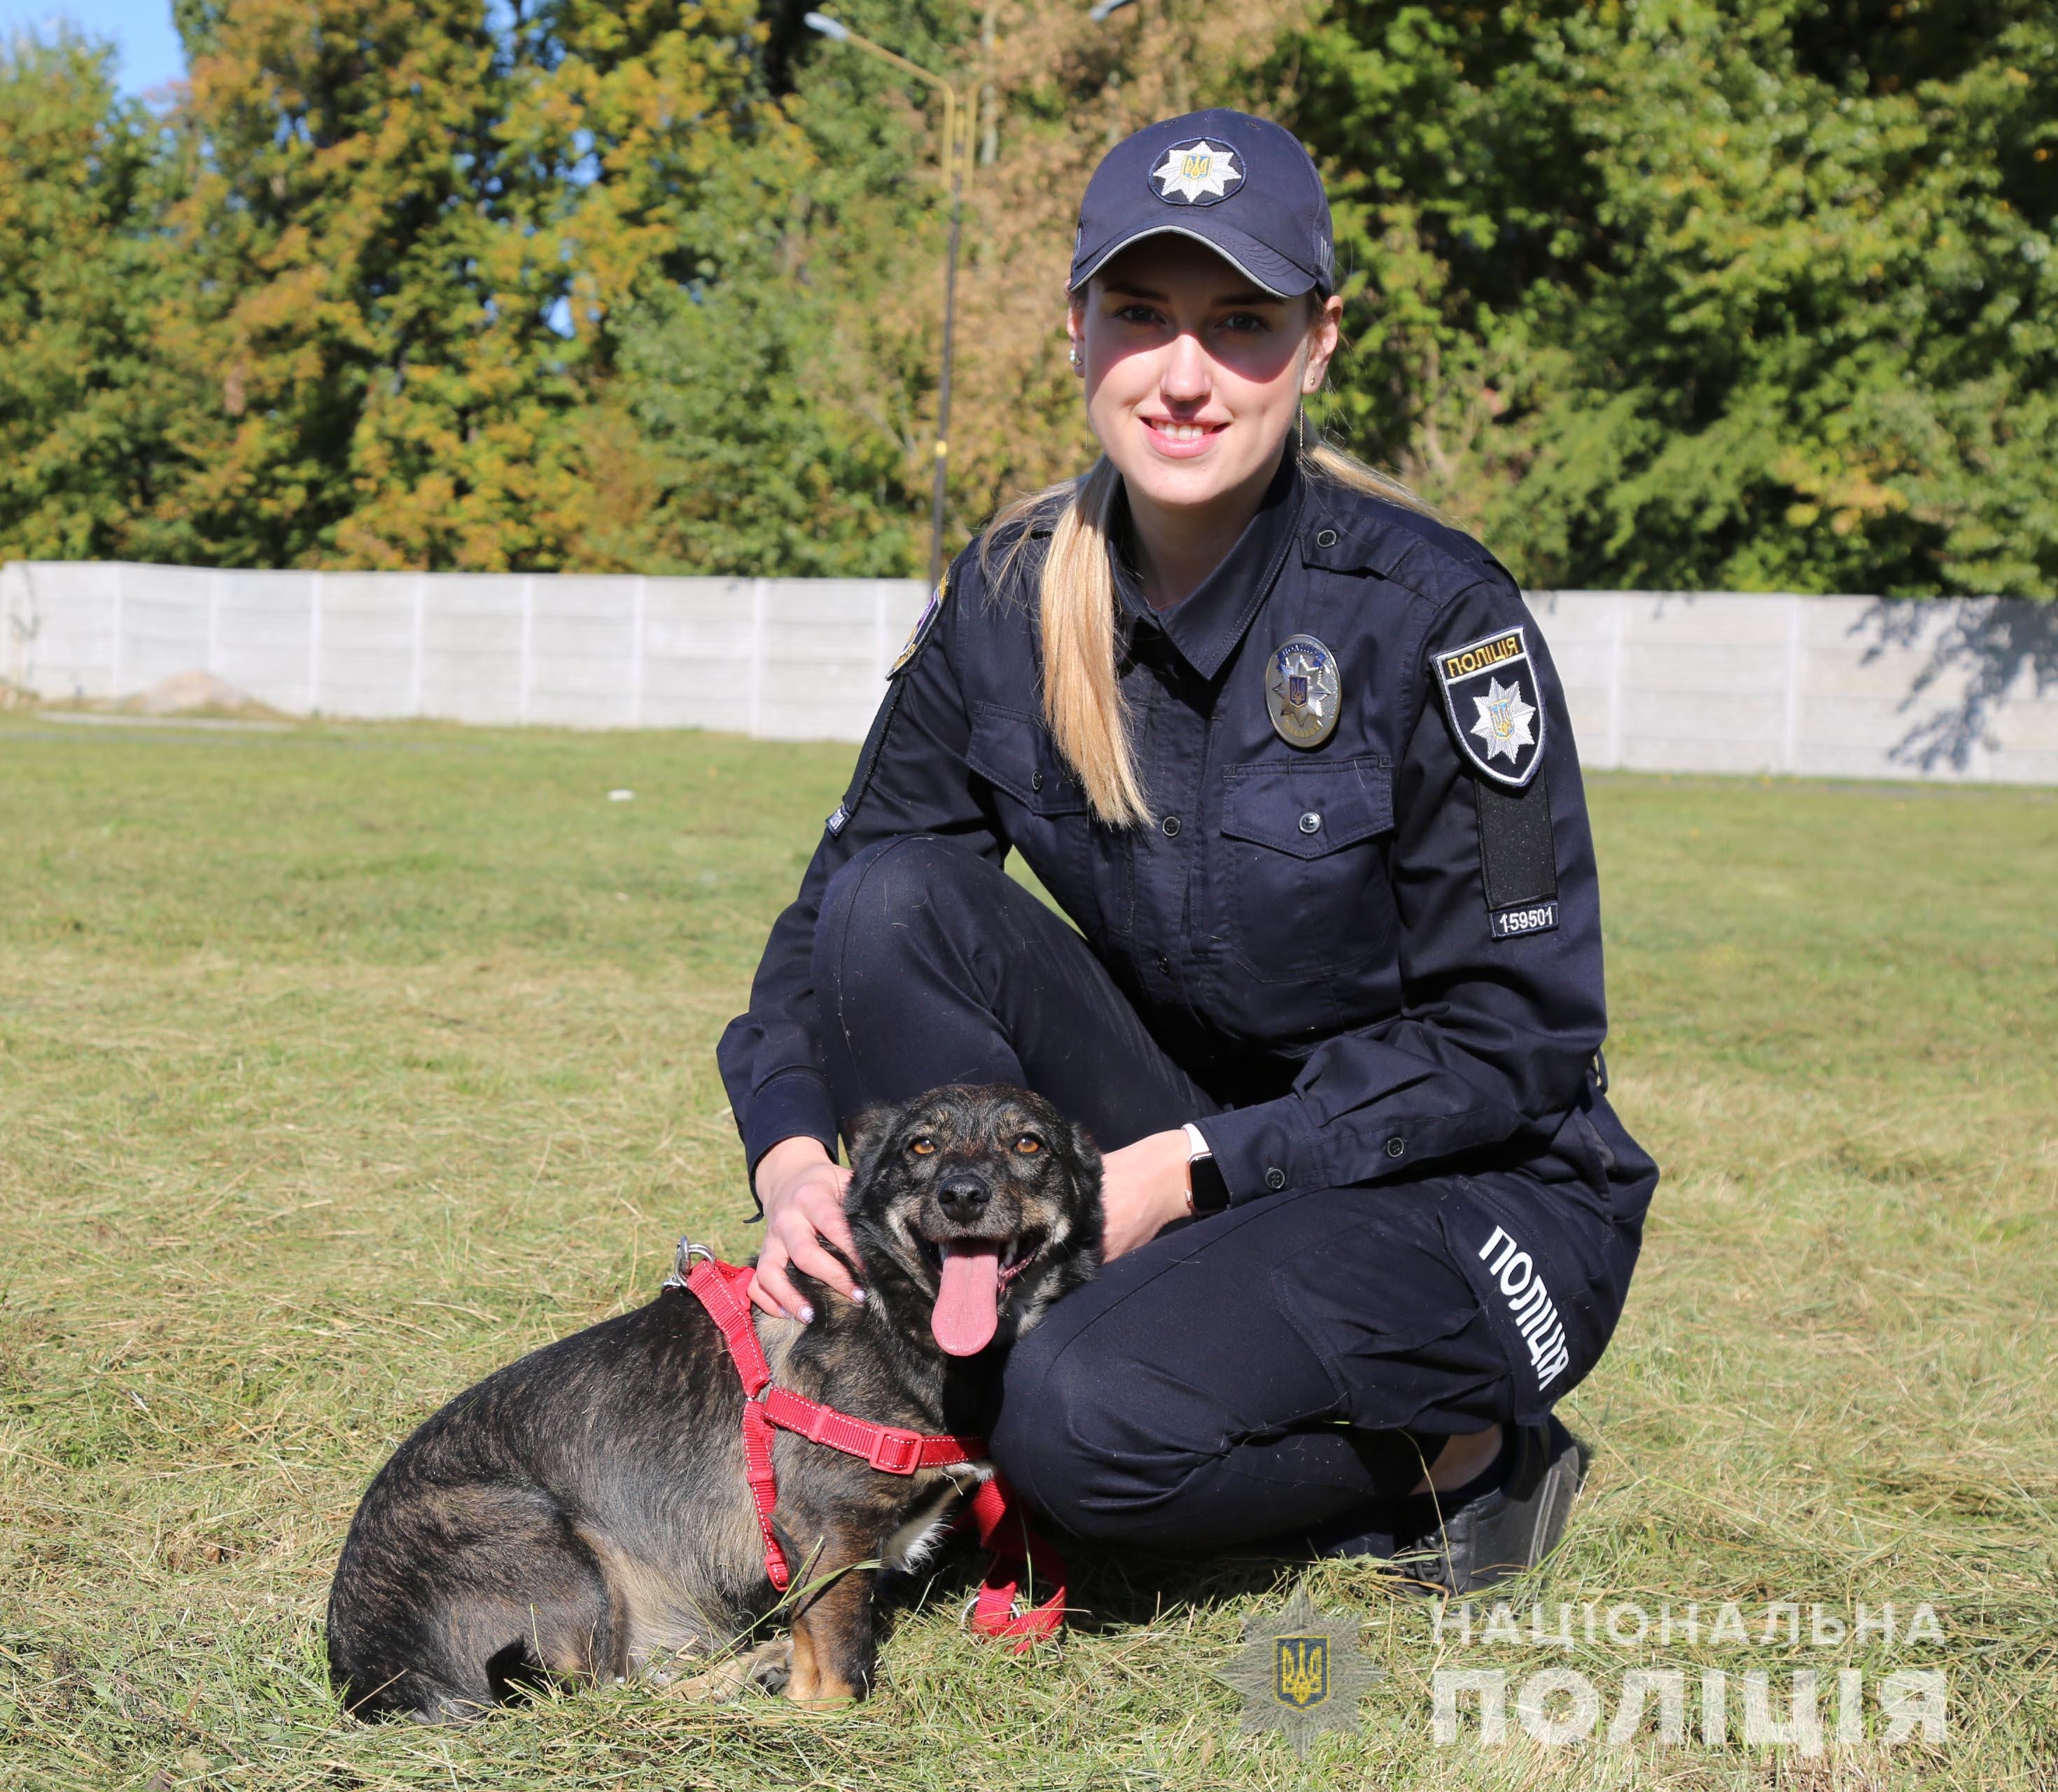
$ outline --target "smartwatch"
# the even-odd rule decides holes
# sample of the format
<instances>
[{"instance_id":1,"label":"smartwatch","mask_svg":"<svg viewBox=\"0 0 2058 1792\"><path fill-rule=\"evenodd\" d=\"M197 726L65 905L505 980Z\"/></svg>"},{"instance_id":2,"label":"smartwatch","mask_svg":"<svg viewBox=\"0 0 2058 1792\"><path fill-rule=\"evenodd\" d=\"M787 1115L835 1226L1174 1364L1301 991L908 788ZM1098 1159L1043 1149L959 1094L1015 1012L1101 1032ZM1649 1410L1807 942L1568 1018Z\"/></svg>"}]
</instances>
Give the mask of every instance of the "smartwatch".
<instances>
[{"instance_id":1,"label":"smartwatch","mask_svg":"<svg viewBox=\"0 0 2058 1792\"><path fill-rule=\"evenodd\" d=\"M1219 1212L1230 1206L1230 1194L1224 1178L1204 1137L1195 1125L1188 1122L1184 1128L1189 1143L1187 1210L1190 1215L1198 1217Z\"/></svg>"}]
</instances>

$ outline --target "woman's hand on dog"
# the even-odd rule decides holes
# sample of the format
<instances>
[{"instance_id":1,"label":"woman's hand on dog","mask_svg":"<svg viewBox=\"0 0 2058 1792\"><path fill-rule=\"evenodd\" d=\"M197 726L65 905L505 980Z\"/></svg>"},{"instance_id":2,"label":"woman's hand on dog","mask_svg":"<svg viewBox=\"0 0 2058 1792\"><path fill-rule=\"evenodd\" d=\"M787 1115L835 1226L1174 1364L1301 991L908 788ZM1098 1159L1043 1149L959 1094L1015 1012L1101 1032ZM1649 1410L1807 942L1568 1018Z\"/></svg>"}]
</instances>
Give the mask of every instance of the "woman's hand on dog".
<instances>
[{"instance_id":1,"label":"woman's hand on dog","mask_svg":"<svg viewBox=\"0 0 2058 1792\"><path fill-rule=\"evenodd\" d=\"M1126 1146L1106 1152L1102 1158L1103 1262L1112 1261L1151 1239L1166 1224L1186 1214L1190 1145L1183 1129L1152 1134Z\"/></svg>"},{"instance_id":2,"label":"woman's hand on dog","mask_svg":"<svg viewBox=\"0 0 2058 1792\"><path fill-rule=\"evenodd\" d=\"M748 1290L752 1301L766 1311L808 1322L814 1317L812 1307L787 1278L789 1264L858 1302L864 1297L849 1269L823 1246L824 1238L855 1262L858 1254L844 1210L844 1197L852 1172L834 1162L819 1141L807 1136L781 1140L760 1158L754 1181L765 1215L765 1234Z\"/></svg>"}]
</instances>

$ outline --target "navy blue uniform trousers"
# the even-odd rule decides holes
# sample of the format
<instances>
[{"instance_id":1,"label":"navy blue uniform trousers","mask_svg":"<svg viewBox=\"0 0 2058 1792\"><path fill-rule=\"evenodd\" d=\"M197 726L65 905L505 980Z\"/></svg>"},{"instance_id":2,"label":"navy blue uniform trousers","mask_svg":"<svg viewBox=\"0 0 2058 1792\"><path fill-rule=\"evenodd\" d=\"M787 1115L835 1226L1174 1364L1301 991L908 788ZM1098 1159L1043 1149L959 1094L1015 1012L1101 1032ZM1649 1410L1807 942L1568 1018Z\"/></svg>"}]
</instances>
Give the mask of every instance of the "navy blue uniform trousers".
<instances>
[{"instance_id":1,"label":"navy blue uniform trousers","mask_svg":"<svg viewBox=\"0 0 2058 1792\"><path fill-rule=\"evenodd\" d=\"M1536 1415L1591 1369L1611 1331L1636 1253L1642 1207L1580 1184L1552 1184L1506 1169L1280 1194L1172 1224L1059 1301L1011 1353L991 1452L1003 1475L1055 1525L1071 1534L1180 1555L1255 1543L1337 1553L1382 1552L1380 1512L1413 1487L1447 1436ZM816 927L813 970L828 1078L840 1120L948 1083L1012 1084L1039 1091L1110 1150L1221 1109L1166 1053L1081 937L1029 892L982 858L930 836L882 842L841 868L828 885ZM1547 1278L1564 1336L1566 1365L1540 1390L1521 1321L1536 1309L1531 1282Z\"/></svg>"}]
</instances>

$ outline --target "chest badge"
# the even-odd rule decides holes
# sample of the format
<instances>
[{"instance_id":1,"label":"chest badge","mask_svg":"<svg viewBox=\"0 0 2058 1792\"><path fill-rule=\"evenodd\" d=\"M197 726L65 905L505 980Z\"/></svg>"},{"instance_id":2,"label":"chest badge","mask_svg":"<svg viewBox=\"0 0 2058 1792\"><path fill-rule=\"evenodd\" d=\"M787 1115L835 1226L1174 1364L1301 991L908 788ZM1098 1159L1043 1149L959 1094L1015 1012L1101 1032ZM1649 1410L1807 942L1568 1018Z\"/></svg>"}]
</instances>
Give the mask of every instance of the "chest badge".
<instances>
[{"instance_id":1,"label":"chest badge","mask_svg":"<svg viewBox=\"0 0 2058 1792\"><path fill-rule=\"evenodd\" d=\"M1266 665L1266 705L1273 727L1282 739L1296 748L1309 749L1321 745L1333 735L1340 717L1341 689L1335 656L1325 645L1310 635L1296 634L1276 648Z\"/></svg>"}]
</instances>

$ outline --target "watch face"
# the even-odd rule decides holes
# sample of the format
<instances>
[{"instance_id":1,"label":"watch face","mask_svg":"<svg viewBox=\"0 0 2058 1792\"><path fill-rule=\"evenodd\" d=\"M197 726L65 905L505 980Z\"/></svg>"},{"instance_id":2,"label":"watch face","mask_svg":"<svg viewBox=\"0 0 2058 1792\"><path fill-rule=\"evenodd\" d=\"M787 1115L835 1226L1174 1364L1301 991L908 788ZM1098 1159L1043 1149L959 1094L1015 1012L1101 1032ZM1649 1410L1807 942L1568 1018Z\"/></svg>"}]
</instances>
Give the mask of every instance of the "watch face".
<instances>
[{"instance_id":1,"label":"watch face","mask_svg":"<svg viewBox=\"0 0 2058 1792\"><path fill-rule=\"evenodd\" d=\"M1196 1157L1189 1162L1190 1198L1194 1212L1199 1215L1221 1210L1230 1204L1227 1186L1213 1156Z\"/></svg>"}]
</instances>

